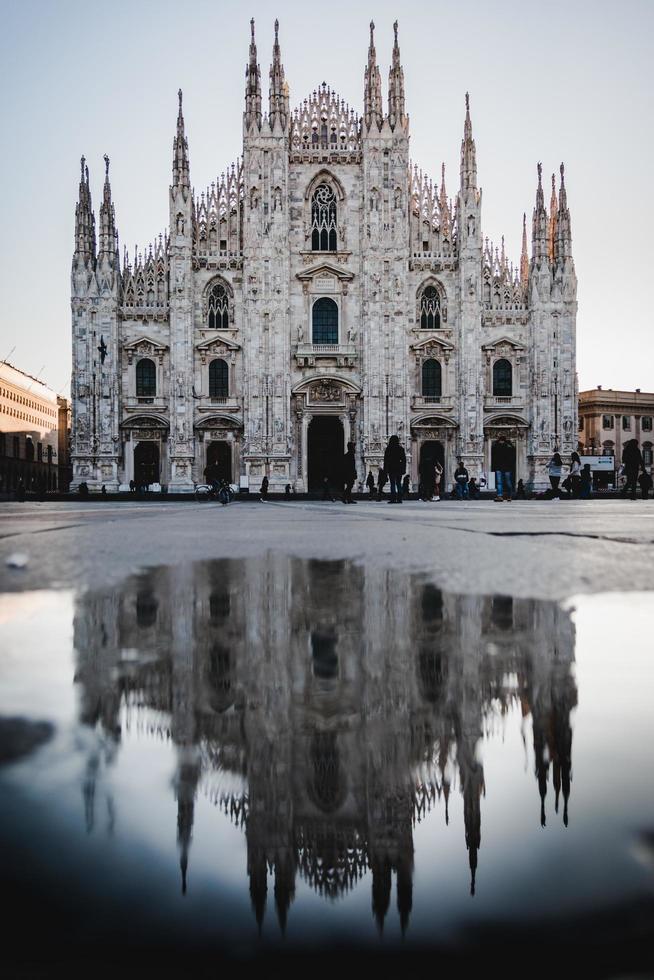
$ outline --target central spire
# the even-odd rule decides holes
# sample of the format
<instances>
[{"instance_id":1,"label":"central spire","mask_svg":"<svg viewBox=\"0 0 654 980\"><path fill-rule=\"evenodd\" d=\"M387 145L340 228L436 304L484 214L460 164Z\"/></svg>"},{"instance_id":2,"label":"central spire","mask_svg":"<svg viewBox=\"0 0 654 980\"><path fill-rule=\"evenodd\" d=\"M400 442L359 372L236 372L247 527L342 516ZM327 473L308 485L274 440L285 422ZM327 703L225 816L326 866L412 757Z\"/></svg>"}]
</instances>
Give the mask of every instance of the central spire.
<instances>
[{"instance_id":1,"label":"central spire","mask_svg":"<svg viewBox=\"0 0 654 980\"><path fill-rule=\"evenodd\" d=\"M548 226L547 213L544 204L544 195L542 183L542 164L539 162L537 166L538 182L536 197L536 204L533 212L532 221L532 259L540 264L540 261L547 258L548 254Z\"/></svg>"},{"instance_id":2,"label":"central spire","mask_svg":"<svg viewBox=\"0 0 654 980\"><path fill-rule=\"evenodd\" d=\"M370 21L370 39L367 64L364 74L364 120L369 131L375 123L381 129L383 118L380 72L376 60L376 52L374 42L374 22Z\"/></svg>"},{"instance_id":3,"label":"central spire","mask_svg":"<svg viewBox=\"0 0 654 980\"><path fill-rule=\"evenodd\" d=\"M275 34L272 62L270 70L269 107L269 118L271 129L273 129L278 119L282 129L286 129L289 115L289 108L288 87L285 81L284 69L281 59L281 53L278 34L279 30L279 21L275 20L274 28Z\"/></svg>"},{"instance_id":4,"label":"central spire","mask_svg":"<svg viewBox=\"0 0 654 980\"><path fill-rule=\"evenodd\" d=\"M185 136L185 129L182 105L182 91L180 87L178 91L178 112L176 132L173 145L173 187L190 188L188 149L188 142Z\"/></svg>"},{"instance_id":5,"label":"central spire","mask_svg":"<svg viewBox=\"0 0 654 980\"><path fill-rule=\"evenodd\" d=\"M262 120L262 103L260 70L257 60L257 51L255 39L255 22L253 17L250 22L251 30L251 40L249 50L249 61L246 70L246 101L244 121L246 129L250 129L253 123L260 129Z\"/></svg>"},{"instance_id":6,"label":"central spire","mask_svg":"<svg viewBox=\"0 0 654 980\"><path fill-rule=\"evenodd\" d=\"M400 59L400 53L398 41L398 23L396 20L393 25L394 33L394 42L392 58L392 64L389 74L389 83L388 106L389 121L391 128L395 129L396 125L402 125L405 121L405 104L404 77Z\"/></svg>"},{"instance_id":7,"label":"central spire","mask_svg":"<svg viewBox=\"0 0 654 980\"><path fill-rule=\"evenodd\" d=\"M466 113L464 125L464 135L461 146L461 189L476 189L477 183L476 149L474 140L472 136L472 126L470 112L470 106L469 93L466 92L465 98L466 108Z\"/></svg>"}]
</instances>

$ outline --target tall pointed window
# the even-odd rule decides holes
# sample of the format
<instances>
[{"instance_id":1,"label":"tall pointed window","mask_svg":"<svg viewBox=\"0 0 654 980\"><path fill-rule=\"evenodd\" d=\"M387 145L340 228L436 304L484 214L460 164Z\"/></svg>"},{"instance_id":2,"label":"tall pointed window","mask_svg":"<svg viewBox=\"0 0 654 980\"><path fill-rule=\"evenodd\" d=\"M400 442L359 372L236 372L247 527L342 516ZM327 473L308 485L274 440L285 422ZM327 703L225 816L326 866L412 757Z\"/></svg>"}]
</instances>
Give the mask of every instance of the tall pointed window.
<instances>
[{"instance_id":1,"label":"tall pointed window","mask_svg":"<svg viewBox=\"0 0 654 980\"><path fill-rule=\"evenodd\" d=\"M441 321L440 312L440 299L437 289L432 285L425 288L422 294L420 306L420 323L421 329L428 330L439 329Z\"/></svg>"},{"instance_id":2,"label":"tall pointed window","mask_svg":"<svg viewBox=\"0 0 654 980\"><path fill-rule=\"evenodd\" d=\"M311 212L312 224L312 251L337 251L337 218L336 197L333 190L328 184L324 183L317 186L312 198Z\"/></svg>"},{"instance_id":3,"label":"tall pointed window","mask_svg":"<svg viewBox=\"0 0 654 980\"><path fill-rule=\"evenodd\" d=\"M218 399L227 398L229 394L228 373L228 364L222 359L213 359L209 366L209 394L211 399Z\"/></svg>"},{"instance_id":4,"label":"tall pointed window","mask_svg":"<svg viewBox=\"0 0 654 980\"><path fill-rule=\"evenodd\" d=\"M430 358L423 363L422 370L422 395L426 398L440 398L442 391L442 374L440 361Z\"/></svg>"},{"instance_id":5,"label":"tall pointed window","mask_svg":"<svg viewBox=\"0 0 654 980\"><path fill-rule=\"evenodd\" d=\"M212 330L227 330L229 327L229 300L227 291L222 283L216 283L212 288L209 294L208 301L208 328Z\"/></svg>"},{"instance_id":6,"label":"tall pointed window","mask_svg":"<svg viewBox=\"0 0 654 980\"><path fill-rule=\"evenodd\" d=\"M322 297L315 302L312 309L312 344L338 344L338 306L333 299Z\"/></svg>"},{"instance_id":7,"label":"tall pointed window","mask_svg":"<svg viewBox=\"0 0 654 980\"><path fill-rule=\"evenodd\" d=\"M500 397L512 397L512 365L508 360L503 358L496 361L493 366L493 395Z\"/></svg>"},{"instance_id":8,"label":"tall pointed window","mask_svg":"<svg viewBox=\"0 0 654 980\"><path fill-rule=\"evenodd\" d=\"M148 358L141 358L136 365L136 391L137 397L154 397L156 394L156 368L154 362Z\"/></svg>"}]
</instances>

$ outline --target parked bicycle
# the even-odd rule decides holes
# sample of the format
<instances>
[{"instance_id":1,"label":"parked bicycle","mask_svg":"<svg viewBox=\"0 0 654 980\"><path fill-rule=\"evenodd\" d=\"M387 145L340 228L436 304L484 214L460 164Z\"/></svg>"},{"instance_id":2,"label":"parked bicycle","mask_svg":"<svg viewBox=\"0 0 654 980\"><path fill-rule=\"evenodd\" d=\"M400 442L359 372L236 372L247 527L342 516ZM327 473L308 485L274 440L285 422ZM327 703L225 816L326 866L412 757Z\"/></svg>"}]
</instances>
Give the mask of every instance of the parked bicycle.
<instances>
[{"instance_id":1,"label":"parked bicycle","mask_svg":"<svg viewBox=\"0 0 654 980\"><path fill-rule=\"evenodd\" d=\"M224 506L228 505L234 498L234 492L230 484L226 480L222 479L218 482L210 484L198 484L195 489L195 496L197 501L218 500Z\"/></svg>"}]
</instances>

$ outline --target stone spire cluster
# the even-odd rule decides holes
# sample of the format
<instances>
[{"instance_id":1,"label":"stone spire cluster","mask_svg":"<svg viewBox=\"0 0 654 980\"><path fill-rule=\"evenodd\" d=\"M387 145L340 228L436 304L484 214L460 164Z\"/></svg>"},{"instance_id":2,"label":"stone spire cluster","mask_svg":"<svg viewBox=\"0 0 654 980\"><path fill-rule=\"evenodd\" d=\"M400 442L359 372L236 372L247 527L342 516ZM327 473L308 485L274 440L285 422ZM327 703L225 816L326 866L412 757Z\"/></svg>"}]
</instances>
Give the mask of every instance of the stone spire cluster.
<instances>
[{"instance_id":1,"label":"stone spire cluster","mask_svg":"<svg viewBox=\"0 0 654 980\"><path fill-rule=\"evenodd\" d=\"M84 156L81 156L81 173L78 200L75 211L75 248L73 262L74 266L79 265L89 265L94 266L96 255L95 217L93 212L89 182L89 170Z\"/></svg>"},{"instance_id":2,"label":"stone spire cluster","mask_svg":"<svg viewBox=\"0 0 654 980\"><path fill-rule=\"evenodd\" d=\"M389 74L388 117L392 129L405 123L405 104L404 75L400 59L400 53L398 41L398 24L396 20L393 25L394 33L394 43L392 57L392 63Z\"/></svg>"},{"instance_id":3,"label":"stone spire cluster","mask_svg":"<svg viewBox=\"0 0 654 980\"><path fill-rule=\"evenodd\" d=\"M564 179L564 164L560 165L560 183L557 197L556 179L553 173L551 179L551 194L549 216L544 204L544 195L542 183L542 164L538 163L538 183L532 221L532 259L538 267L546 260L553 266L571 256L571 237L570 216L567 204L567 197Z\"/></svg>"},{"instance_id":4,"label":"stone spire cluster","mask_svg":"<svg viewBox=\"0 0 654 980\"><path fill-rule=\"evenodd\" d=\"M262 117L261 75L257 57L257 50L255 38L255 21L251 18L251 38L249 50L249 58L246 70L246 84L244 126L247 132L254 126L261 129Z\"/></svg>"},{"instance_id":5,"label":"stone spire cluster","mask_svg":"<svg viewBox=\"0 0 654 980\"><path fill-rule=\"evenodd\" d=\"M381 78L376 58L376 51L374 41L374 32L375 26L373 21L370 21L370 40L368 52L368 59L364 74L364 121L368 131L375 125L380 129L383 122L383 112L381 88Z\"/></svg>"},{"instance_id":6,"label":"stone spire cluster","mask_svg":"<svg viewBox=\"0 0 654 980\"><path fill-rule=\"evenodd\" d=\"M99 212L99 221L100 227L98 264L109 268L117 269L119 264L118 241L118 233L116 227L114 206L112 201L109 177L109 157L105 154L104 158L105 166L105 179L103 191L103 200Z\"/></svg>"},{"instance_id":7,"label":"stone spire cluster","mask_svg":"<svg viewBox=\"0 0 654 980\"><path fill-rule=\"evenodd\" d=\"M466 107L466 113L464 125L464 135L461 146L461 164L460 168L461 180L461 187L463 191L477 188L477 178L476 149L474 140L472 134L472 126L470 112L470 104L469 95L467 92L465 97Z\"/></svg>"},{"instance_id":8,"label":"stone spire cluster","mask_svg":"<svg viewBox=\"0 0 654 980\"><path fill-rule=\"evenodd\" d=\"M275 20L274 28L275 32L272 61L269 75L270 79L269 98L269 121L272 130L277 123L284 131L287 127L289 118L289 92L285 77L281 56L281 51L279 43L279 21Z\"/></svg>"}]
</instances>

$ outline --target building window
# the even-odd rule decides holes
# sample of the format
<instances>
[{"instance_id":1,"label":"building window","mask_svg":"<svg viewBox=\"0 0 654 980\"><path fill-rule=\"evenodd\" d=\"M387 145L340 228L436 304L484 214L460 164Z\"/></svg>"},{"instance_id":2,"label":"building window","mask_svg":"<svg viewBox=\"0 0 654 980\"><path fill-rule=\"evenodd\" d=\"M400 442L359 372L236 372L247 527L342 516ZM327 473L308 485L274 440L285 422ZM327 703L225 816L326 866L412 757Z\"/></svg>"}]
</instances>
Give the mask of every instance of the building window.
<instances>
[{"instance_id":1,"label":"building window","mask_svg":"<svg viewBox=\"0 0 654 980\"><path fill-rule=\"evenodd\" d=\"M312 311L312 343L317 344L338 344L338 307L335 301L329 298L320 298L314 303Z\"/></svg>"},{"instance_id":2,"label":"building window","mask_svg":"<svg viewBox=\"0 0 654 980\"><path fill-rule=\"evenodd\" d=\"M440 398L442 390L442 374L440 362L434 359L428 359L423 363L422 370L422 396L428 398Z\"/></svg>"},{"instance_id":3,"label":"building window","mask_svg":"<svg viewBox=\"0 0 654 980\"><path fill-rule=\"evenodd\" d=\"M578 423L578 428L579 432L584 430L584 418L581 416L579 416Z\"/></svg>"},{"instance_id":4,"label":"building window","mask_svg":"<svg viewBox=\"0 0 654 980\"><path fill-rule=\"evenodd\" d=\"M603 415L602 420L602 428L605 430L612 430L614 425L614 417L611 415Z\"/></svg>"},{"instance_id":5,"label":"building window","mask_svg":"<svg viewBox=\"0 0 654 980\"><path fill-rule=\"evenodd\" d=\"M209 366L209 392L210 398L227 398L229 394L228 373L228 365L223 359L214 359Z\"/></svg>"},{"instance_id":6,"label":"building window","mask_svg":"<svg viewBox=\"0 0 654 980\"><path fill-rule=\"evenodd\" d=\"M643 465L647 466L651 468L653 460L653 448L651 442L644 442L642 448Z\"/></svg>"},{"instance_id":7,"label":"building window","mask_svg":"<svg viewBox=\"0 0 654 980\"><path fill-rule=\"evenodd\" d=\"M318 186L312 197L311 213L312 229L312 251L337 251L337 218L336 197L331 187L324 183Z\"/></svg>"},{"instance_id":8,"label":"building window","mask_svg":"<svg viewBox=\"0 0 654 980\"><path fill-rule=\"evenodd\" d=\"M144 358L139 360L136 366L136 391L137 397L154 397L156 394L156 368L154 362L148 358Z\"/></svg>"},{"instance_id":9,"label":"building window","mask_svg":"<svg viewBox=\"0 0 654 980\"><path fill-rule=\"evenodd\" d=\"M498 359L493 366L493 395L499 397L512 397L512 364L506 359Z\"/></svg>"},{"instance_id":10,"label":"building window","mask_svg":"<svg viewBox=\"0 0 654 980\"><path fill-rule=\"evenodd\" d=\"M652 431L652 417L647 416L643 416L641 422L641 426L643 431Z\"/></svg>"},{"instance_id":11,"label":"building window","mask_svg":"<svg viewBox=\"0 0 654 980\"><path fill-rule=\"evenodd\" d=\"M623 431L631 431L631 416L622 416L622 427Z\"/></svg>"},{"instance_id":12,"label":"building window","mask_svg":"<svg viewBox=\"0 0 654 980\"><path fill-rule=\"evenodd\" d=\"M432 284L424 289L421 297L420 308L420 323L421 329L428 330L439 329L441 320L440 313L440 298L437 290Z\"/></svg>"},{"instance_id":13,"label":"building window","mask_svg":"<svg viewBox=\"0 0 654 980\"><path fill-rule=\"evenodd\" d=\"M229 302L227 290L222 283L215 283L210 292L208 298L208 328L212 330L225 330L229 329Z\"/></svg>"}]
</instances>

